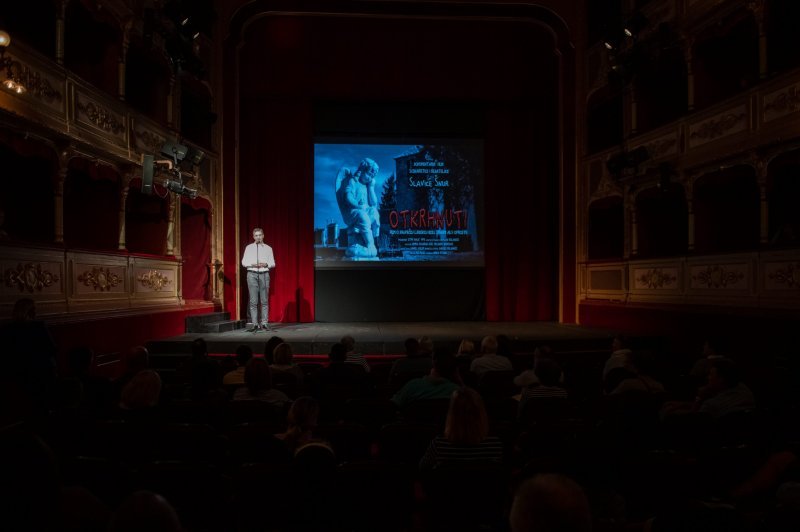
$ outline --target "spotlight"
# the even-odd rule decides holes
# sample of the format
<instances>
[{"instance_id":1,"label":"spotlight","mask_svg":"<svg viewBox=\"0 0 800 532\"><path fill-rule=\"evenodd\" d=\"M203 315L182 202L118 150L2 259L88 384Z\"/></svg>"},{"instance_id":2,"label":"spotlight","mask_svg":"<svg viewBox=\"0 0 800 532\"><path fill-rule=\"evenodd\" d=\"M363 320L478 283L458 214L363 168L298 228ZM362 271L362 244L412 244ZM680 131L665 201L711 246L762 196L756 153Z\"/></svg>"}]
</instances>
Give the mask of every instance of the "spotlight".
<instances>
[{"instance_id":1,"label":"spotlight","mask_svg":"<svg viewBox=\"0 0 800 532\"><path fill-rule=\"evenodd\" d=\"M187 153L188 149L187 147L176 142L167 141L161 148L161 152L162 154L173 158L175 166L184 159Z\"/></svg>"},{"instance_id":2,"label":"spotlight","mask_svg":"<svg viewBox=\"0 0 800 532\"><path fill-rule=\"evenodd\" d=\"M192 189L186 186L180 181L166 180L163 185L169 190L177 194L183 195L193 199L197 198L198 192L196 189Z\"/></svg>"},{"instance_id":3,"label":"spotlight","mask_svg":"<svg viewBox=\"0 0 800 532\"><path fill-rule=\"evenodd\" d=\"M6 72L6 78L3 82L3 87L12 92L18 94L22 94L26 92L25 86L18 80L13 71L14 64L12 58L5 58L5 53L11 42L11 37L7 32L0 30L0 69L5 68Z\"/></svg>"},{"instance_id":4,"label":"spotlight","mask_svg":"<svg viewBox=\"0 0 800 532\"><path fill-rule=\"evenodd\" d=\"M624 25L623 32L628 38L634 38L647 26L648 22L647 18L640 12L636 12Z\"/></svg>"}]
</instances>

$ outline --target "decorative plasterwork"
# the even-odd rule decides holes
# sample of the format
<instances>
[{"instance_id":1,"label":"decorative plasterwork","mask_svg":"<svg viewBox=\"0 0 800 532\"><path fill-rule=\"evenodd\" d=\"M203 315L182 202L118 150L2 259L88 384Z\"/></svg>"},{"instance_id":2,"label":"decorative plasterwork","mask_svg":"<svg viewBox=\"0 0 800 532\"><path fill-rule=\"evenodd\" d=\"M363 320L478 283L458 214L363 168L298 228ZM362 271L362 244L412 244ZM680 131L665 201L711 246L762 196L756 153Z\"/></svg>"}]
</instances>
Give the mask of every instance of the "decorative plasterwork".
<instances>
[{"instance_id":1,"label":"decorative plasterwork","mask_svg":"<svg viewBox=\"0 0 800 532\"><path fill-rule=\"evenodd\" d=\"M673 284L677 283L678 277L678 270L675 268L652 268L648 269L634 269L634 288L641 289L671 289Z\"/></svg>"},{"instance_id":2,"label":"decorative plasterwork","mask_svg":"<svg viewBox=\"0 0 800 532\"><path fill-rule=\"evenodd\" d=\"M691 279L691 288L716 289L739 289L746 288L746 286L736 286L745 279L746 266L742 265L709 265L707 266L692 268ZM741 283L746 285L747 283Z\"/></svg>"},{"instance_id":3,"label":"decorative plasterwork","mask_svg":"<svg viewBox=\"0 0 800 532\"><path fill-rule=\"evenodd\" d=\"M800 82L784 89L767 94L763 100L763 121L766 122L773 120L800 110Z\"/></svg>"},{"instance_id":4,"label":"decorative plasterwork","mask_svg":"<svg viewBox=\"0 0 800 532\"><path fill-rule=\"evenodd\" d=\"M778 263L767 265L767 289L784 289L800 290L800 262L790 262L786 263Z\"/></svg>"},{"instance_id":5,"label":"decorative plasterwork","mask_svg":"<svg viewBox=\"0 0 800 532\"><path fill-rule=\"evenodd\" d=\"M64 98L63 94L55 88L49 79L39 72L21 63L15 62L15 66L18 72L20 72L18 81L22 83L26 89L26 93L46 103L55 108L60 108Z\"/></svg>"},{"instance_id":6,"label":"decorative plasterwork","mask_svg":"<svg viewBox=\"0 0 800 532\"><path fill-rule=\"evenodd\" d=\"M590 202L610 196L623 196L623 189L611 179L610 175L604 174L601 178L596 188L589 199Z\"/></svg>"},{"instance_id":7,"label":"decorative plasterwork","mask_svg":"<svg viewBox=\"0 0 800 532\"><path fill-rule=\"evenodd\" d=\"M144 128L140 129L135 128L134 135L135 133L135 140L137 151L148 154L155 154L159 153L166 139Z\"/></svg>"},{"instance_id":8,"label":"decorative plasterwork","mask_svg":"<svg viewBox=\"0 0 800 532\"><path fill-rule=\"evenodd\" d=\"M117 118L114 113L98 105L93 102L89 102L85 104L77 100L77 107L79 111L85 115L92 124L105 131L118 135L125 131L124 121Z\"/></svg>"},{"instance_id":9,"label":"decorative plasterwork","mask_svg":"<svg viewBox=\"0 0 800 532\"><path fill-rule=\"evenodd\" d=\"M747 110L745 104L736 109L716 116L710 119L691 126L690 127L689 142L691 148L719 138L739 132L744 131L746 127Z\"/></svg>"},{"instance_id":10,"label":"decorative plasterwork","mask_svg":"<svg viewBox=\"0 0 800 532\"><path fill-rule=\"evenodd\" d=\"M676 155L678 152L678 133L672 133L661 137L641 145L646 148L652 159L658 159L670 155Z\"/></svg>"},{"instance_id":11,"label":"decorative plasterwork","mask_svg":"<svg viewBox=\"0 0 800 532\"><path fill-rule=\"evenodd\" d=\"M140 275L137 279L143 286L154 291L160 291L173 282L173 281L161 273L157 270L151 270Z\"/></svg>"},{"instance_id":12,"label":"decorative plasterwork","mask_svg":"<svg viewBox=\"0 0 800 532\"><path fill-rule=\"evenodd\" d=\"M35 291L41 291L45 288L49 287L59 281L58 276L51 272L43 269L41 264L36 264L28 263L26 264L19 264L16 269L8 268L4 273L6 285L10 287L18 287L20 291L27 291L31 293Z\"/></svg>"},{"instance_id":13,"label":"decorative plasterwork","mask_svg":"<svg viewBox=\"0 0 800 532\"><path fill-rule=\"evenodd\" d=\"M105 291L110 291L110 290L123 282L121 277L112 272L107 267L106 269L94 267L90 270L88 270L78 275L77 280L86 286L94 288L94 290Z\"/></svg>"}]
</instances>

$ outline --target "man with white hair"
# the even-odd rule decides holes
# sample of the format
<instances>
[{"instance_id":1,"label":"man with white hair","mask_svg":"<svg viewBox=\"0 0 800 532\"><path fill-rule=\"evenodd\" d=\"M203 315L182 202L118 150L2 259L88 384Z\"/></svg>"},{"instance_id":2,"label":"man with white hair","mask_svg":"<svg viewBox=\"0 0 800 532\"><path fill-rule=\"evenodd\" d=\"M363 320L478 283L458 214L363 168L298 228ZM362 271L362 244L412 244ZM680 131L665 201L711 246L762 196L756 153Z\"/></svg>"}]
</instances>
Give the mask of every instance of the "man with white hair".
<instances>
[{"instance_id":1,"label":"man with white hair","mask_svg":"<svg viewBox=\"0 0 800 532\"><path fill-rule=\"evenodd\" d=\"M270 278L269 273L270 269L275 267L275 261L272 248L263 242L264 236L263 228L255 227L252 233L254 241L246 247L241 263L247 270L247 283L249 294L249 303L248 330L256 333L259 329L268 330L268 314L269 308L268 299ZM259 305L261 313L259 321Z\"/></svg>"}]
</instances>

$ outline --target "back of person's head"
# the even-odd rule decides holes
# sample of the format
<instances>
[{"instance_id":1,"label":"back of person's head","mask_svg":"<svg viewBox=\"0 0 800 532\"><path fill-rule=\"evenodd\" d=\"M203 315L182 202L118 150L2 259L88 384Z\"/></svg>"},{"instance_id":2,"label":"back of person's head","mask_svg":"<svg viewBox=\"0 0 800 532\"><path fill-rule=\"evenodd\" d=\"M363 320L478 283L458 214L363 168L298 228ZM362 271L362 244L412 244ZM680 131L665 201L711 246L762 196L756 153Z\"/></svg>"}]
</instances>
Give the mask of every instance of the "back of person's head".
<instances>
[{"instance_id":1,"label":"back of person's head","mask_svg":"<svg viewBox=\"0 0 800 532\"><path fill-rule=\"evenodd\" d=\"M191 351L193 358L201 358L206 357L208 353L206 341L202 338L198 338L192 341L191 347Z\"/></svg>"},{"instance_id":2,"label":"back of person's head","mask_svg":"<svg viewBox=\"0 0 800 532\"><path fill-rule=\"evenodd\" d=\"M496 354L498 345L497 342L497 338L494 336L485 336L481 342L481 352L484 354Z\"/></svg>"},{"instance_id":3,"label":"back of person's head","mask_svg":"<svg viewBox=\"0 0 800 532\"><path fill-rule=\"evenodd\" d=\"M110 522L108 530L112 532L138 532L144 530L151 532L179 532L183 531L177 512L164 497L156 493L145 491L138 491L128 496L120 505Z\"/></svg>"},{"instance_id":4,"label":"back of person's head","mask_svg":"<svg viewBox=\"0 0 800 532\"><path fill-rule=\"evenodd\" d=\"M450 442L458 444L476 445L487 437L489 430L488 416L481 396L473 389L465 387L453 392L451 398L445 425L445 436Z\"/></svg>"},{"instance_id":5,"label":"back of person's head","mask_svg":"<svg viewBox=\"0 0 800 532\"><path fill-rule=\"evenodd\" d=\"M475 354L475 346L473 341L467 339L463 339L460 343L456 354L463 355L469 355L471 356Z\"/></svg>"},{"instance_id":6,"label":"back of person's head","mask_svg":"<svg viewBox=\"0 0 800 532\"><path fill-rule=\"evenodd\" d=\"M420 351L420 345L418 340L410 337L404 341L404 346L405 352L407 357L412 358L418 356Z\"/></svg>"},{"instance_id":7,"label":"back of person's head","mask_svg":"<svg viewBox=\"0 0 800 532\"><path fill-rule=\"evenodd\" d=\"M148 369L139 372L126 384L122 390L120 398L120 406L126 409L133 410L142 409L156 406L158 404L162 386L162 382L160 377L157 372Z\"/></svg>"},{"instance_id":8,"label":"back of person's head","mask_svg":"<svg viewBox=\"0 0 800 532\"><path fill-rule=\"evenodd\" d=\"M348 335L345 335L340 339L340 343L344 345L346 349L346 352L350 352L354 350L355 346L355 340L352 336Z\"/></svg>"},{"instance_id":9,"label":"back of person's head","mask_svg":"<svg viewBox=\"0 0 800 532\"><path fill-rule=\"evenodd\" d=\"M88 346L81 346L70 349L67 354L68 366L73 375L84 375L89 372L94 356L93 351Z\"/></svg>"},{"instance_id":10,"label":"back of person's head","mask_svg":"<svg viewBox=\"0 0 800 532\"><path fill-rule=\"evenodd\" d=\"M34 320L36 317L36 308L34 300L30 298L21 298L15 302L12 312L12 319L15 321L25 321Z\"/></svg>"},{"instance_id":11,"label":"back of person's head","mask_svg":"<svg viewBox=\"0 0 800 532\"><path fill-rule=\"evenodd\" d=\"M129 349L125 356L125 360L126 372L134 374L149 367L149 353L146 347L139 345L141 346L136 346Z\"/></svg>"},{"instance_id":12,"label":"back of person's head","mask_svg":"<svg viewBox=\"0 0 800 532\"><path fill-rule=\"evenodd\" d=\"M274 349L280 344L285 342L281 337L276 336L272 336L266 341L264 348L264 357L269 365L274 363Z\"/></svg>"},{"instance_id":13,"label":"back of person's head","mask_svg":"<svg viewBox=\"0 0 800 532\"><path fill-rule=\"evenodd\" d=\"M558 364L553 360L549 358L540 358L535 363L534 372L543 386L557 386L561 378L562 370Z\"/></svg>"},{"instance_id":14,"label":"back of person's head","mask_svg":"<svg viewBox=\"0 0 800 532\"><path fill-rule=\"evenodd\" d=\"M245 383L251 394L255 395L258 392L268 390L272 388L272 378L269 366L264 359L256 358L252 358L245 367L244 379Z\"/></svg>"},{"instance_id":15,"label":"back of person's head","mask_svg":"<svg viewBox=\"0 0 800 532\"><path fill-rule=\"evenodd\" d=\"M712 360L711 369L715 370L716 376L724 382L724 387L729 388L738 385L741 381L741 371L738 365L732 360L728 358L720 358Z\"/></svg>"},{"instance_id":16,"label":"back of person's head","mask_svg":"<svg viewBox=\"0 0 800 532\"><path fill-rule=\"evenodd\" d=\"M612 340L612 350L615 351L628 348L629 346L629 341L627 337L621 333L617 333Z\"/></svg>"},{"instance_id":17,"label":"back of person's head","mask_svg":"<svg viewBox=\"0 0 800 532\"><path fill-rule=\"evenodd\" d=\"M278 365L288 366L293 364L293 354L292 349L290 344L284 342L276 346L273 352L274 363Z\"/></svg>"},{"instance_id":18,"label":"back of person's head","mask_svg":"<svg viewBox=\"0 0 800 532\"><path fill-rule=\"evenodd\" d=\"M253 352L252 348L246 345L239 345L236 349L236 361L239 366L245 367L250 360L251 360L253 356Z\"/></svg>"},{"instance_id":19,"label":"back of person's head","mask_svg":"<svg viewBox=\"0 0 800 532\"><path fill-rule=\"evenodd\" d=\"M419 339L419 351L421 356L431 356L434 352L434 343L432 339L428 336L424 336Z\"/></svg>"},{"instance_id":20,"label":"back of person's head","mask_svg":"<svg viewBox=\"0 0 800 532\"><path fill-rule=\"evenodd\" d=\"M565 476L557 474L540 474L523 482L515 494L510 513L511 532L590 532L592 528L592 521L589 503L583 490L577 483Z\"/></svg>"},{"instance_id":21,"label":"back of person's head","mask_svg":"<svg viewBox=\"0 0 800 532\"><path fill-rule=\"evenodd\" d=\"M709 335L705 340L703 346L703 356L707 357L726 356L728 351L728 346L725 338L721 335Z\"/></svg>"},{"instance_id":22,"label":"back of person's head","mask_svg":"<svg viewBox=\"0 0 800 532\"><path fill-rule=\"evenodd\" d=\"M303 396L297 398L292 404L288 412L287 421L290 429L295 428L304 431L308 431L316 426L320 410L318 401L310 396Z\"/></svg>"},{"instance_id":23,"label":"back of person's head","mask_svg":"<svg viewBox=\"0 0 800 532\"><path fill-rule=\"evenodd\" d=\"M336 343L331 346L328 356L331 362L345 362L347 355L347 349L344 344L340 343Z\"/></svg>"},{"instance_id":24,"label":"back of person's head","mask_svg":"<svg viewBox=\"0 0 800 532\"><path fill-rule=\"evenodd\" d=\"M629 356L630 363L637 374L649 376L653 376L656 370L656 354L649 350L636 350Z\"/></svg>"},{"instance_id":25,"label":"back of person's head","mask_svg":"<svg viewBox=\"0 0 800 532\"><path fill-rule=\"evenodd\" d=\"M450 351L445 348L437 349L437 350L433 357L433 368L438 376L444 378L452 380L455 376L457 366L455 356Z\"/></svg>"}]
</instances>

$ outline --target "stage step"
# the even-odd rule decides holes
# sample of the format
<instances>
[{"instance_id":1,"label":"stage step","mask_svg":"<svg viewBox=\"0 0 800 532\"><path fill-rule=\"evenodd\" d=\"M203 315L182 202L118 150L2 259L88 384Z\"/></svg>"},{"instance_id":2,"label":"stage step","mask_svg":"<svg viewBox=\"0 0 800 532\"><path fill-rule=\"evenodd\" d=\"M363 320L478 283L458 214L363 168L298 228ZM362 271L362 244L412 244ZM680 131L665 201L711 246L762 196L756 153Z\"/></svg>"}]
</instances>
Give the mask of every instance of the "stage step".
<instances>
[{"instance_id":1,"label":"stage step","mask_svg":"<svg viewBox=\"0 0 800 532\"><path fill-rule=\"evenodd\" d=\"M202 333L207 332L205 325L210 323L230 320L230 312L212 312L212 313L192 315L185 317L185 333Z\"/></svg>"},{"instance_id":2,"label":"stage step","mask_svg":"<svg viewBox=\"0 0 800 532\"><path fill-rule=\"evenodd\" d=\"M246 320L225 320L221 321L208 322L203 325L204 328L202 332L213 333L227 332L245 328L246 324Z\"/></svg>"}]
</instances>

